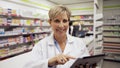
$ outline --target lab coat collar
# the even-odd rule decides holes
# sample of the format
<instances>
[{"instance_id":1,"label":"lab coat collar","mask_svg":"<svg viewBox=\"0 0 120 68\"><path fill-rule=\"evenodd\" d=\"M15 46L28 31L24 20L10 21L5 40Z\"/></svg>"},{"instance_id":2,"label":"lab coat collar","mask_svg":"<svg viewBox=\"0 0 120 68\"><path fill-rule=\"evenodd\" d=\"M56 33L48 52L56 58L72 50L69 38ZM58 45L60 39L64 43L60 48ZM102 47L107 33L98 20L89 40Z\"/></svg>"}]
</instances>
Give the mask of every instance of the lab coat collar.
<instances>
[{"instance_id":1,"label":"lab coat collar","mask_svg":"<svg viewBox=\"0 0 120 68\"><path fill-rule=\"evenodd\" d=\"M73 41L73 37L69 34L67 34L67 37L68 43L72 43Z\"/></svg>"},{"instance_id":2,"label":"lab coat collar","mask_svg":"<svg viewBox=\"0 0 120 68\"><path fill-rule=\"evenodd\" d=\"M51 33L48 40L48 44L50 45L54 45L54 38L53 33ZM68 43L72 43L73 41L72 37L73 38L71 35L67 34L67 41Z\"/></svg>"}]
</instances>

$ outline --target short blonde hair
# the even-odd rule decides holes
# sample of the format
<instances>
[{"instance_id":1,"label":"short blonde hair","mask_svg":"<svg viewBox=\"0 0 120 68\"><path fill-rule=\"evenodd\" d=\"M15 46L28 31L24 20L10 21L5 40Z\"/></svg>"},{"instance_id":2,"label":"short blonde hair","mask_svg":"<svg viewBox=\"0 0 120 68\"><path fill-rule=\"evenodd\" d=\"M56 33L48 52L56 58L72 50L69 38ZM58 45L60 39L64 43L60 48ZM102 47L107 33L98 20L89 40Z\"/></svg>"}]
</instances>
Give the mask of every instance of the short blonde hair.
<instances>
[{"instance_id":1,"label":"short blonde hair","mask_svg":"<svg viewBox=\"0 0 120 68\"><path fill-rule=\"evenodd\" d=\"M66 13L68 18L68 20L70 20L71 12L68 8L62 5L57 5L59 6L56 6L50 9L49 12L49 16L50 20L54 19L56 16L61 14Z\"/></svg>"}]
</instances>

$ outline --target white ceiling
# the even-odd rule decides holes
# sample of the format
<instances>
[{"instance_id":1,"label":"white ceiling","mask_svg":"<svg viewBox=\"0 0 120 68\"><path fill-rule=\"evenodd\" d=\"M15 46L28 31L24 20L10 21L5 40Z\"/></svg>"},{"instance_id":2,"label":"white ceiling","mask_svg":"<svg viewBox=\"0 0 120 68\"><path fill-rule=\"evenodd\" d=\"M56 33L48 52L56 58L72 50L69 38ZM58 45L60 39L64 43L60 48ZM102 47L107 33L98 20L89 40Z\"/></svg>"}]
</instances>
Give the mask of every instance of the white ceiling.
<instances>
[{"instance_id":1,"label":"white ceiling","mask_svg":"<svg viewBox=\"0 0 120 68\"><path fill-rule=\"evenodd\" d=\"M93 2L95 0L46 0L55 4L59 4L68 5L77 4L87 2L91 2L92 1Z\"/></svg>"}]
</instances>

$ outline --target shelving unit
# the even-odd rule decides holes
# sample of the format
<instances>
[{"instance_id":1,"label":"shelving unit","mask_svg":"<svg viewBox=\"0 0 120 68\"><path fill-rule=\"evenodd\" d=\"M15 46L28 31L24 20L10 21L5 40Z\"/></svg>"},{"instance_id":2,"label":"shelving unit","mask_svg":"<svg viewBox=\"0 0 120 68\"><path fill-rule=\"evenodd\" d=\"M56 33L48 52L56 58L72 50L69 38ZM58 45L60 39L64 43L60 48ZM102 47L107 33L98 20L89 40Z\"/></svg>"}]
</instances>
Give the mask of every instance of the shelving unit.
<instances>
[{"instance_id":1,"label":"shelving unit","mask_svg":"<svg viewBox=\"0 0 120 68\"><path fill-rule=\"evenodd\" d=\"M73 25L76 24L77 21L81 26L81 31L85 31L87 34L87 32L91 32L92 34L93 30L93 25L94 27L93 18L93 14L90 14L86 15L74 15L71 17L71 21L73 21Z\"/></svg>"},{"instance_id":2,"label":"shelving unit","mask_svg":"<svg viewBox=\"0 0 120 68\"><path fill-rule=\"evenodd\" d=\"M76 36L81 38L83 33L84 34L86 34L83 36L86 36L82 38L83 40L86 44L90 54L92 55L93 53L93 47L94 49L93 44L93 29L94 25L93 20L93 14L88 14L84 15L75 15L71 16L71 21L73 21L73 27L75 25L79 25L79 27L78 36ZM81 33L82 33L82 34L81 35Z\"/></svg>"},{"instance_id":3,"label":"shelving unit","mask_svg":"<svg viewBox=\"0 0 120 68\"><path fill-rule=\"evenodd\" d=\"M103 41L103 26L102 28L103 24L103 0L99 0L101 1L97 0L95 1L94 2L94 54L98 54L102 53L103 45L102 47Z\"/></svg>"},{"instance_id":4,"label":"shelving unit","mask_svg":"<svg viewBox=\"0 0 120 68\"><path fill-rule=\"evenodd\" d=\"M94 47L93 52L94 50L94 55L99 54L101 54L103 49L103 44L102 46L103 42L103 26L102 28L103 24L103 0L94 0ZM103 62L103 60L101 60L98 64L97 62L97 66L98 68L102 68Z\"/></svg>"},{"instance_id":5,"label":"shelving unit","mask_svg":"<svg viewBox=\"0 0 120 68\"><path fill-rule=\"evenodd\" d=\"M103 27L104 31L103 29L104 41L104 45L103 43L104 47L104 50L103 51L107 53L112 52L112 53L116 53L120 54L119 52L120 52L119 50L120 48L119 44L120 46L120 19L119 21L120 17L119 15L120 15L118 11L120 11L120 9L118 8L114 8L114 10L110 9L106 9L104 10L105 12L104 13L105 17L104 15L104 20L105 24L104 22Z\"/></svg>"},{"instance_id":6,"label":"shelving unit","mask_svg":"<svg viewBox=\"0 0 120 68\"><path fill-rule=\"evenodd\" d=\"M119 14L120 10L120 7L113 7L115 8L111 7L107 8L109 7L103 9L104 18L103 19L104 22L103 25L103 53L107 53L108 54L105 58L104 60L108 62L108 61L113 63L110 64L112 65L115 64L113 65L117 64L116 67L119 67L120 65L119 66L120 60L120 12ZM111 1L104 1L104 5L108 5L105 3L109 3L109 5L114 5L115 4L116 5L120 3L120 1L118 0L114 0L116 1L109 0Z\"/></svg>"},{"instance_id":7,"label":"shelving unit","mask_svg":"<svg viewBox=\"0 0 120 68\"><path fill-rule=\"evenodd\" d=\"M84 43L85 43L90 55L93 55L94 53L94 38L92 34L91 36L87 36L84 38L83 39Z\"/></svg>"},{"instance_id":8,"label":"shelving unit","mask_svg":"<svg viewBox=\"0 0 120 68\"><path fill-rule=\"evenodd\" d=\"M0 42L0 60L1 60L11 57L27 52L31 51L35 43L40 40L46 36L48 36L50 34L51 30L49 29L50 27L46 22L44 19L41 19L37 17L32 16L28 14L30 16L24 17L26 16L23 12L19 10L19 14L18 12L17 14L18 10L8 9L0 8L0 39L1 37ZM28 13L31 13L29 10ZM13 12L14 10L14 14Z\"/></svg>"},{"instance_id":9,"label":"shelving unit","mask_svg":"<svg viewBox=\"0 0 120 68\"><path fill-rule=\"evenodd\" d=\"M106 22L103 27L104 27L103 33L104 37L104 45L103 43L104 47L104 52L108 52L109 54L109 52L118 53L119 55L120 49L119 51L120 47L119 44L120 46L120 24L118 23L108 23ZM117 46L116 47L116 45L117 45Z\"/></svg>"}]
</instances>

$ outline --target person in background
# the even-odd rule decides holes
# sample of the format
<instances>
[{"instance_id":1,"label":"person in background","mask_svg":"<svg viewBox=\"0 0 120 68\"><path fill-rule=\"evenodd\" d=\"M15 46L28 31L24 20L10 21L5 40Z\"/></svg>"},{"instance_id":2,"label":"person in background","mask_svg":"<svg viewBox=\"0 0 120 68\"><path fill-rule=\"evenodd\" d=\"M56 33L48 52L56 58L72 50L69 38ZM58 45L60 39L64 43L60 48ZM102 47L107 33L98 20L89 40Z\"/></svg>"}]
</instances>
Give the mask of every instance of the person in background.
<instances>
[{"instance_id":1,"label":"person in background","mask_svg":"<svg viewBox=\"0 0 120 68\"><path fill-rule=\"evenodd\" d=\"M73 24L72 26L73 22L71 20L69 23L69 34L72 35L73 31Z\"/></svg>"},{"instance_id":2,"label":"person in background","mask_svg":"<svg viewBox=\"0 0 120 68\"><path fill-rule=\"evenodd\" d=\"M72 37L73 36L78 37L79 33L79 23L78 22L74 22L73 27Z\"/></svg>"},{"instance_id":3,"label":"person in background","mask_svg":"<svg viewBox=\"0 0 120 68\"><path fill-rule=\"evenodd\" d=\"M67 33L68 28L69 30L69 25L71 13L69 9L66 7L62 5L61 5L53 7L49 11L49 23L52 28L53 31L50 36L47 37L41 40L36 44L35 45L31 52L30 57L31 55L31 58L29 62L23 67L26 68L70 68L73 63L75 62L76 58L81 58L87 56L89 56L88 50L87 50L86 46L82 40L82 39L75 37L72 36Z\"/></svg>"}]
</instances>

